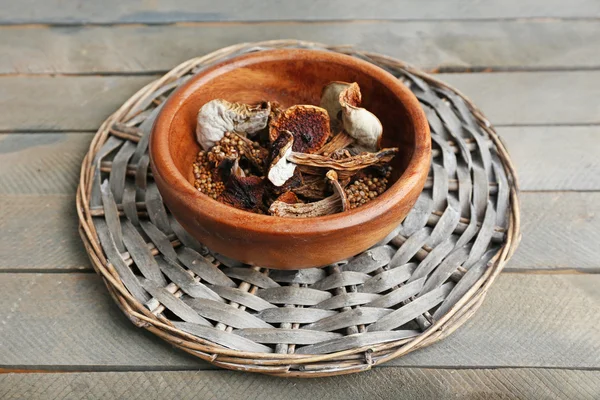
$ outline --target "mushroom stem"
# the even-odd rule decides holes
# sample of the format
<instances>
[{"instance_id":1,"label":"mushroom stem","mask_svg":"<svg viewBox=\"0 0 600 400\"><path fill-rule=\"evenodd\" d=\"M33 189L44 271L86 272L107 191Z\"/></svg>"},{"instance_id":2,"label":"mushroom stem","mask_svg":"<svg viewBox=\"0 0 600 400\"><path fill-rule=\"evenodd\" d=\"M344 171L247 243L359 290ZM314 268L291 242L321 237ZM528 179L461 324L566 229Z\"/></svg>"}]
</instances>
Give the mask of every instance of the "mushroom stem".
<instances>
[{"instance_id":1,"label":"mushroom stem","mask_svg":"<svg viewBox=\"0 0 600 400\"><path fill-rule=\"evenodd\" d=\"M329 181L333 187L334 193L338 195L340 198L342 206L342 211L346 211L350 209L350 205L348 200L344 189L340 183L338 179L338 175L335 170L330 170L326 173L326 177Z\"/></svg>"},{"instance_id":2,"label":"mushroom stem","mask_svg":"<svg viewBox=\"0 0 600 400\"><path fill-rule=\"evenodd\" d=\"M272 203L269 209L269 213L272 215L282 217L317 217L336 213L342 211L342 205L338 194L334 192L334 194L322 200L311 203L300 203L290 204L280 201L276 201Z\"/></svg>"}]
</instances>

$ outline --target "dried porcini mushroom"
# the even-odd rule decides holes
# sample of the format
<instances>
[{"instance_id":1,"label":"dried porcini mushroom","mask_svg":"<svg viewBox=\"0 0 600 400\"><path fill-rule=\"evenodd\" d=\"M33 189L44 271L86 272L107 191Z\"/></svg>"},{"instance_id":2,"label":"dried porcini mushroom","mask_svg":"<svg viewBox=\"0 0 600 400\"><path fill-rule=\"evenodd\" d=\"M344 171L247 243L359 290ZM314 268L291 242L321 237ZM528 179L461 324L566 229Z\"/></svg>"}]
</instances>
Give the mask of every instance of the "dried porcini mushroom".
<instances>
[{"instance_id":1,"label":"dried porcini mushroom","mask_svg":"<svg viewBox=\"0 0 600 400\"><path fill-rule=\"evenodd\" d=\"M264 180L256 176L244 176L244 172L239 167L238 160L226 159L219 164L219 171L222 178L227 178L224 189L217 200L240 209L255 212L262 212L264 207L262 201L264 193Z\"/></svg>"},{"instance_id":2,"label":"dried porcini mushroom","mask_svg":"<svg viewBox=\"0 0 600 400\"><path fill-rule=\"evenodd\" d=\"M197 119L196 136L199 143L204 150L208 150L214 146L217 142L223 138L226 132L237 132L245 134L252 134L257 132L266 127L271 110L270 103L264 102L254 105L249 105L241 103L232 103L222 99L216 99L208 102L201 107L198 113Z\"/></svg>"},{"instance_id":3,"label":"dried porcini mushroom","mask_svg":"<svg viewBox=\"0 0 600 400\"><path fill-rule=\"evenodd\" d=\"M293 151L305 153L315 153L325 144L330 135L329 117L326 110L320 107L308 105L297 105L288 108L275 120L270 123L270 140L273 142L278 138L282 131L287 131L291 132L294 138Z\"/></svg>"},{"instance_id":4,"label":"dried porcini mushroom","mask_svg":"<svg viewBox=\"0 0 600 400\"><path fill-rule=\"evenodd\" d=\"M278 187L284 185L287 180L293 176L296 166L295 164L288 162L287 157L291 154L294 142L294 136L288 131L283 130L279 135L275 141L273 142L271 159L267 177L272 184Z\"/></svg>"}]
</instances>

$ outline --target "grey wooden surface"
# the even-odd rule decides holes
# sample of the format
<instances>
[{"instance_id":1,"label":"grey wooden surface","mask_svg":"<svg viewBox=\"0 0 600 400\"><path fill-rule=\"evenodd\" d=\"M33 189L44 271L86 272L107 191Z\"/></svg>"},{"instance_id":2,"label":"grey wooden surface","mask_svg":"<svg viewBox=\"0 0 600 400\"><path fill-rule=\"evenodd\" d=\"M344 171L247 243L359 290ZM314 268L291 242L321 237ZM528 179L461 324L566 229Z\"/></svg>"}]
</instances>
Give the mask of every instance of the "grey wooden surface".
<instances>
[{"instance_id":1,"label":"grey wooden surface","mask_svg":"<svg viewBox=\"0 0 600 400\"><path fill-rule=\"evenodd\" d=\"M167 2L135 1L30 0L18 2L0 0L0 253L0 399L161 398L413 398L525 399L600 398L600 275L600 127L600 3L595 0L430 1L404 0L395 2L311 1L297 7L294 2L200 1L178 0ZM520 247L473 318L445 340L372 371L355 376L299 381L222 371L171 347L145 331L135 328L120 312L91 268L78 236L74 197L81 159L96 127L135 91L181 61L238 42L292 37L335 44L352 44L366 50L386 53L433 72L472 98L493 121L511 153L521 180L523 239Z\"/></svg>"}]
</instances>

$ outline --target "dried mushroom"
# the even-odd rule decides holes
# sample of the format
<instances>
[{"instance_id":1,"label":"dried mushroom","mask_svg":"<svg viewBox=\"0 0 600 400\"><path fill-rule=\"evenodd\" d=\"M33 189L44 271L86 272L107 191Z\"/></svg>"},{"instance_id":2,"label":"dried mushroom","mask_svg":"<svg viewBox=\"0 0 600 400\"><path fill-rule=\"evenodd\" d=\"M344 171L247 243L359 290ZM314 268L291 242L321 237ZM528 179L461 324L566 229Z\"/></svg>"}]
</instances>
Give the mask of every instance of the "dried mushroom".
<instances>
[{"instance_id":1,"label":"dried mushroom","mask_svg":"<svg viewBox=\"0 0 600 400\"><path fill-rule=\"evenodd\" d=\"M301 202L295 193L290 191L287 191L279 196L276 200L276 201L283 202L289 204L301 203Z\"/></svg>"},{"instance_id":2,"label":"dried mushroom","mask_svg":"<svg viewBox=\"0 0 600 400\"><path fill-rule=\"evenodd\" d=\"M262 201L264 193L264 180L256 176L244 176L243 172L239 167L237 160L225 159L219 166L222 178L227 178L224 189L217 199L224 203L240 209L259 213L263 211L264 207Z\"/></svg>"},{"instance_id":3,"label":"dried mushroom","mask_svg":"<svg viewBox=\"0 0 600 400\"><path fill-rule=\"evenodd\" d=\"M346 211L350 209L350 205L343 187L338 180L338 175L335 170L331 170L326 173L326 177L330 182L333 187L334 193L340 197L340 201L342 205L342 211Z\"/></svg>"},{"instance_id":4,"label":"dried mushroom","mask_svg":"<svg viewBox=\"0 0 600 400\"><path fill-rule=\"evenodd\" d=\"M330 83L323 88L321 95L320 106L326 110L330 118L332 132L339 132L342 128L342 117L341 119L342 106L340 101L340 97L344 91L344 100L355 106L360 105L361 99L361 94L357 83L351 83L335 81Z\"/></svg>"},{"instance_id":5,"label":"dried mushroom","mask_svg":"<svg viewBox=\"0 0 600 400\"><path fill-rule=\"evenodd\" d=\"M266 127L271 110L271 106L267 101L256 105L249 105L241 103L231 103L222 99L215 99L203 105L199 111L197 118L196 136L199 143L204 150L208 150L214 146L217 142L223 138L226 132L237 132L245 134L252 134L257 132Z\"/></svg>"},{"instance_id":6,"label":"dried mushroom","mask_svg":"<svg viewBox=\"0 0 600 400\"><path fill-rule=\"evenodd\" d=\"M355 139L350 136L344 132L341 131L331 137L331 139L316 153L326 156L330 155L336 152L336 151L344 149L349 146L355 143Z\"/></svg>"},{"instance_id":7,"label":"dried mushroom","mask_svg":"<svg viewBox=\"0 0 600 400\"><path fill-rule=\"evenodd\" d=\"M349 135L355 139L359 148L368 151L375 151L379 148L383 130L382 124L376 116L364 108L356 107L345 103L342 107L342 118L344 129Z\"/></svg>"},{"instance_id":8,"label":"dried mushroom","mask_svg":"<svg viewBox=\"0 0 600 400\"><path fill-rule=\"evenodd\" d=\"M335 194L319 201L310 203L300 203L290 204L280 201L276 201L272 203L269 209L269 213L272 215L282 217L315 217L329 215L342 211L342 206L339 195Z\"/></svg>"},{"instance_id":9,"label":"dried mushroom","mask_svg":"<svg viewBox=\"0 0 600 400\"><path fill-rule=\"evenodd\" d=\"M383 165L391 161L398 151L398 148L387 148L375 153L362 153L357 155L339 159L328 157L321 155L297 153L293 152L288 156L288 160L299 166L302 172L310 174L322 174L324 168L328 170L332 169L337 172L341 180L345 180L362 169L379 165Z\"/></svg>"},{"instance_id":10,"label":"dried mushroom","mask_svg":"<svg viewBox=\"0 0 600 400\"><path fill-rule=\"evenodd\" d=\"M361 106L362 97L358 83L333 82L323 88L320 105L297 105L284 109L276 102L248 105L216 99L204 105L198 113L197 137L202 148L194 163L194 185L200 191L224 203L246 211L282 217L317 217L350 210L373 200L386 190L391 173L390 162L399 150L395 148L379 149L383 128L377 117Z\"/></svg>"},{"instance_id":11,"label":"dried mushroom","mask_svg":"<svg viewBox=\"0 0 600 400\"><path fill-rule=\"evenodd\" d=\"M268 174L269 181L274 185L279 187L285 184L286 181L293 176L296 166L295 164L288 162L287 157L291 154L294 142L294 136L288 131L282 131L274 142L272 148L272 153Z\"/></svg>"},{"instance_id":12,"label":"dried mushroom","mask_svg":"<svg viewBox=\"0 0 600 400\"><path fill-rule=\"evenodd\" d=\"M303 180L302 184L296 187L291 189L296 194L310 200L319 200L324 198L328 196L329 192L329 188L327 183L324 177L317 175L307 175L303 176Z\"/></svg>"},{"instance_id":13,"label":"dried mushroom","mask_svg":"<svg viewBox=\"0 0 600 400\"><path fill-rule=\"evenodd\" d=\"M273 143L283 131L288 131L292 133L294 140L293 151L305 153L315 153L325 144L329 137L330 132L329 121L329 117L326 110L319 107L308 105L297 105L289 108L279 115L277 119L271 122L270 129L270 138Z\"/></svg>"}]
</instances>

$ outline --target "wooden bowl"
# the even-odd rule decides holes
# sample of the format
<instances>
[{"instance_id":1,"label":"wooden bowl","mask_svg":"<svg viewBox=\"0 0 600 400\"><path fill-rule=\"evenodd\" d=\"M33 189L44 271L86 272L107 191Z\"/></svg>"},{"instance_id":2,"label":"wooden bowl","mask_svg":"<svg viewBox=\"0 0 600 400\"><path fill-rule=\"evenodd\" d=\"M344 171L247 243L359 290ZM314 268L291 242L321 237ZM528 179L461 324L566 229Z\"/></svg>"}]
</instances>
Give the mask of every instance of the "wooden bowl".
<instances>
[{"instance_id":1,"label":"wooden bowl","mask_svg":"<svg viewBox=\"0 0 600 400\"><path fill-rule=\"evenodd\" d=\"M149 146L153 175L164 201L178 222L192 235L212 250L248 264L278 269L295 269L322 266L351 257L369 248L381 240L400 224L414 204L422 190L428 174L431 148L428 122L418 101L405 85L383 69L353 57L322 51L291 49L284 49L253 53L234 58L201 72L171 95L154 124ZM277 217L246 212L218 202L194 189L192 165L199 150L195 137L196 116L201 106L212 99L221 98L234 102L254 103L265 100L278 102L286 107L296 104L319 104L322 87L330 81L358 82L362 91L363 106L380 118L384 128L382 147L398 147L400 151L393 161L392 184L381 196L359 208L329 216L301 219Z\"/></svg>"}]
</instances>

